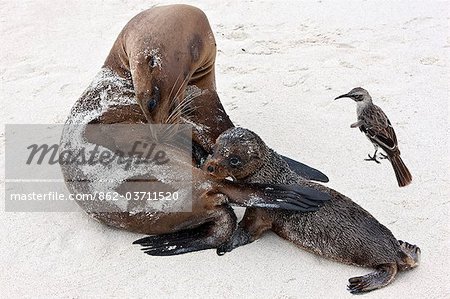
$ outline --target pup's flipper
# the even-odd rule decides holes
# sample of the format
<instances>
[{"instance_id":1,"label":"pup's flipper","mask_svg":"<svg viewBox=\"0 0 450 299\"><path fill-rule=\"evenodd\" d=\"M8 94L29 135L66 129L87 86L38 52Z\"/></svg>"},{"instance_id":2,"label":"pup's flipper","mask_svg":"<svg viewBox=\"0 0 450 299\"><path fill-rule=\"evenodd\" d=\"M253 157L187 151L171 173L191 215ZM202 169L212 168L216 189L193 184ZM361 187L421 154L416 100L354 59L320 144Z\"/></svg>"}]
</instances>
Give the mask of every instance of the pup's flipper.
<instances>
[{"instance_id":1,"label":"pup's flipper","mask_svg":"<svg viewBox=\"0 0 450 299\"><path fill-rule=\"evenodd\" d=\"M381 265L373 272L363 276L355 277L349 279L348 289L351 293L355 294L360 293L371 291L385 286L389 284L395 277L397 273L397 266L396 262L391 264L387 264Z\"/></svg>"},{"instance_id":2,"label":"pup's flipper","mask_svg":"<svg viewBox=\"0 0 450 299\"><path fill-rule=\"evenodd\" d=\"M284 160L288 163L290 169L296 173L300 176L306 179L311 180L322 182L329 182L329 179L325 174L318 170L307 165L292 159L285 156L281 155Z\"/></svg>"},{"instance_id":3,"label":"pup's flipper","mask_svg":"<svg viewBox=\"0 0 450 299\"><path fill-rule=\"evenodd\" d=\"M308 187L297 184L288 185L272 184L256 184L258 183L247 184L225 181L219 189L212 192L219 192L228 196L229 202L240 206L291 210L299 212L310 212L318 210L323 204L331 199L331 196L327 193Z\"/></svg>"}]
</instances>

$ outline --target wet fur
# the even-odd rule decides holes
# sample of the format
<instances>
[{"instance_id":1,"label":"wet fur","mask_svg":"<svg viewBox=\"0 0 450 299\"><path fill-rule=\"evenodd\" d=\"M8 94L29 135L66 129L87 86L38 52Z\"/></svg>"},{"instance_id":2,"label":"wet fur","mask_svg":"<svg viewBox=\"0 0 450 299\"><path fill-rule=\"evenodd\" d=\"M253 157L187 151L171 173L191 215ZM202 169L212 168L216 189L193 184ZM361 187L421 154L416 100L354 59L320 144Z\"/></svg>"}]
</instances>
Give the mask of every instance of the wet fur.
<instances>
[{"instance_id":1,"label":"wet fur","mask_svg":"<svg viewBox=\"0 0 450 299\"><path fill-rule=\"evenodd\" d=\"M264 142L253 132L240 128L234 128L223 133L218 139L214 148L214 155L208 158L206 165L214 165L219 173L214 174L219 177L232 176L243 182L250 183L258 183L297 184L310 187L330 195L332 200L315 212L307 213L299 213L287 211L263 210L255 208L248 209L239 229L242 236L253 235L244 239L244 243L254 241L264 230L271 229L280 236L309 251L340 262L362 266L377 268L379 272L359 279L354 278L350 279L349 290L354 293L371 290L388 284L395 276L398 268L402 270L417 266L418 256L411 256L411 250L405 250L404 242L398 241L389 230L365 210L344 195L332 189L310 181L305 180L290 170L286 162L275 152L266 146ZM234 155L242 158L242 166L232 169L226 163L227 157ZM416 253L421 251L416 246L408 244ZM259 220L259 226L252 225Z\"/></svg>"}]
</instances>

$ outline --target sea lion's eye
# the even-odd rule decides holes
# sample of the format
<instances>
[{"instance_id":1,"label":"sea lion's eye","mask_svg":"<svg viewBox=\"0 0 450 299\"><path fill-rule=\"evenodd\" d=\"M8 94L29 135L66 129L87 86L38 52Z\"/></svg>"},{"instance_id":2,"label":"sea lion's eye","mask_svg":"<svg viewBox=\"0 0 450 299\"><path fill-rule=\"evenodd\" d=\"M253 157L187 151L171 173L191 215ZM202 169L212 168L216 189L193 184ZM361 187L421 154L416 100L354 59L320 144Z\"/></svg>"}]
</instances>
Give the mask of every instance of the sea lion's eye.
<instances>
[{"instance_id":1,"label":"sea lion's eye","mask_svg":"<svg viewBox=\"0 0 450 299\"><path fill-rule=\"evenodd\" d=\"M147 102L147 107L150 112L155 109L155 108L157 104L157 100L155 99L153 99Z\"/></svg>"},{"instance_id":2,"label":"sea lion's eye","mask_svg":"<svg viewBox=\"0 0 450 299\"><path fill-rule=\"evenodd\" d=\"M152 93L150 97L148 98L147 107L148 111L151 112L156 108L158 101L161 97L159 88L157 87L159 86L154 85L152 89Z\"/></svg>"},{"instance_id":3,"label":"sea lion's eye","mask_svg":"<svg viewBox=\"0 0 450 299\"><path fill-rule=\"evenodd\" d=\"M234 168L240 165L241 163L240 159L237 157L231 157L229 160L229 165L233 168Z\"/></svg>"},{"instance_id":4,"label":"sea lion's eye","mask_svg":"<svg viewBox=\"0 0 450 299\"><path fill-rule=\"evenodd\" d=\"M155 56L151 56L149 60L149 66L152 68L156 67L157 65L156 57Z\"/></svg>"}]
</instances>

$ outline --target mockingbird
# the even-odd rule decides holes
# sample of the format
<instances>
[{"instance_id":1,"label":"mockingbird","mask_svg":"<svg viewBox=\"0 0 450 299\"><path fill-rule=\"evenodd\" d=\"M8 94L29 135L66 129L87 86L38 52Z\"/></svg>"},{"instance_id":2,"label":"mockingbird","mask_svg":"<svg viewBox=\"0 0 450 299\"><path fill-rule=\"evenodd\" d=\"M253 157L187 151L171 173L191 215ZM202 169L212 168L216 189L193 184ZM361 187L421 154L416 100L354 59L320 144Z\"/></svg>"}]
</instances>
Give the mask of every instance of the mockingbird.
<instances>
[{"instance_id":1,"label":"mockingbird","mask_svg":"<svg viewBox=\"0 0 450 299\"><path fill-rule=\"evenodd\" d=\"M407 185L411 182L412 177L408 169L400 157L400 153L395 132L389 120L383 111L377 106L372 103L372 98L366 90L360 87L358 87L351 90L349 93L338 96L335 100L341 98L347 97L353 99L357 104L357 116L358 122L351 124L351 128L359 128L368 138L373 144L375 148L375 153L367 159L379 163L376 156L378 149L381 148L387 155L381 154L383 158L387 158L392 164L399 186L402 187Z\"/></svg>"}]
</instances>

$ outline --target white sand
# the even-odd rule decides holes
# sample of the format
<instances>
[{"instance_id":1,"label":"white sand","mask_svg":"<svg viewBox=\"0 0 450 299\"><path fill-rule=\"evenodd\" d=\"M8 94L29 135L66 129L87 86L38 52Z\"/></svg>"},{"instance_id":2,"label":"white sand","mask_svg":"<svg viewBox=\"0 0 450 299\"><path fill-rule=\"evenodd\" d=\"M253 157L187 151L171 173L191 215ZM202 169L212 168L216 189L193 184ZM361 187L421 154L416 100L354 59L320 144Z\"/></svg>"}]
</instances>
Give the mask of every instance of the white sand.
<instances>
[{"instance_id":1,"label":"white sand","mask_svg":"<svg viewBox=\"0 0 450 299\"><path fill-rule=\"evenodd\" d=\"M203 1L191 2L205 11L211 22L218 43L217 80L219 93L228 112L236 123L256 131L276 150L317 167L330 176L329 185L349 196L370 212L399 238L421 246L422 251L421 266L410 273L401 273L389 287L368 294L363 298L449 298L449 167L448 53L449 49L448 1L352 1L282 1ZM20 297L188 297L309 298L352 297L345 289L348 277L367 273L372 270L339 264L305 252L270 233L258 241L221 257L212 250L165 258L145 256L131 242L141 236L111 229L98 224L82 213L2 213L0 217L0 297ZM63 123L72 105L97 73L120 30L131 17L152 5L153 1L0 1L1 49L0 53L1 95L1 118L3 123ZM373 147L358 130L348 127L355 119L355 105L349 98L334 103L333 98L357 86L364 86L388 115L396 128L403 156L414 177L413 184L406 188L398 189L390 164L386 162L380 165L362 161ZM4 169L4 129L2 125L0 136L1 169Z\"/></svg>"}]
</instances>

